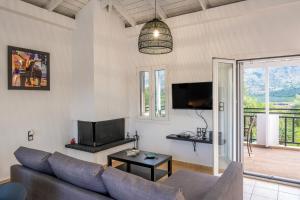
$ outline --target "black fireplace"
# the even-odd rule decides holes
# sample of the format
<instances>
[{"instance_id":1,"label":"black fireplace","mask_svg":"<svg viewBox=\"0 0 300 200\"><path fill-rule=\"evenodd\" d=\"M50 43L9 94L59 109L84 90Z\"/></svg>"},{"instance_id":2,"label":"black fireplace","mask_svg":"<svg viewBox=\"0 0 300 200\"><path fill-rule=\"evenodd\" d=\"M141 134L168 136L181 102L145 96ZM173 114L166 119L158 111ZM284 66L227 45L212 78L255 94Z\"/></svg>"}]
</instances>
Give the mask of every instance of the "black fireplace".
<instances>
[{"instance_id":1,"label":"black fireplace","mask_svg":"<svg viewBox=\"0 0 300 200\"><path fill-rule=\"evenodd\" d=\"M78 144L81 145L91 146L95 147L100 146L118 141L124 140L125 138L125 120L126 119L122 118L121 119L117 119L104 121L96 122L78 121Z\"/></svg>"}]
</instances>

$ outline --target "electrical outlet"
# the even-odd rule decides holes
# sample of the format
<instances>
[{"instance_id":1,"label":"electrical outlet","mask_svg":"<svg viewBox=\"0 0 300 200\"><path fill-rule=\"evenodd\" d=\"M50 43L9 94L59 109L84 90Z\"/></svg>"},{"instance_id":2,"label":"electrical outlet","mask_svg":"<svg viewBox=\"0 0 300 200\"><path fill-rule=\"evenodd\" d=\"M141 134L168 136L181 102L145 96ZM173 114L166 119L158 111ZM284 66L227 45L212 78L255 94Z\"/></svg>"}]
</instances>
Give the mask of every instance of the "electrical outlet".
<instances>
[{"instance_id":1,"label":"electrical outlet","mask_svg":"<svg viewBox=\"0 0 300 200\"><path fill-rule=\"evenodd\" d=\"M28 133L28 141L33 141L34 139L34 131L33 130L29 130Z\"/></svg>"},{"instance_id":2,"label":"electrical outlet","mask_svg":"<svg viewBox=\"0 0 300 200\"><path fill-rule=\"evenodd\" d=\"M197 131L195 132L197 132L197 136L200 136L201 134L201 128L197 127Z\"/></svg>"},{"instance_id":3,"label":"electrical outlet","mask_svg":"<svg viewBox=\"0 0 300 200\"><path fill-rule=\"evenodd\" d=\"M219 111L224 111L224 102L219 102Z\"/></svg>"}]
</instances>

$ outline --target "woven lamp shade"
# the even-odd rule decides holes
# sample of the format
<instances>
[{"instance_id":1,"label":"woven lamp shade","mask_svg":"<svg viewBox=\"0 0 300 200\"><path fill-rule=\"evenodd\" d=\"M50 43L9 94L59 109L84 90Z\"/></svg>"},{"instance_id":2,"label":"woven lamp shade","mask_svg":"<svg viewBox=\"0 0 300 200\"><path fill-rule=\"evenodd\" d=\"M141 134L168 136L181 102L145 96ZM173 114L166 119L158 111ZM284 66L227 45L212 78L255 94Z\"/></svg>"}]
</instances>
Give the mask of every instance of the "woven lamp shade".
<instances>
[{"instance_id":1,"label":"woven lamp shade","mask_svg":"<svg viewBox=\"0 0 300 200\"><path fill-rule=\"evenodd\" d=\"M138 44L139 52L147 54L166 54L172 52L173 48L173 40L170 29L169 28L167 24L162 21L158 19L153 19L145 24L142 28L139 37Z\"/></svg>"}]
</instances>

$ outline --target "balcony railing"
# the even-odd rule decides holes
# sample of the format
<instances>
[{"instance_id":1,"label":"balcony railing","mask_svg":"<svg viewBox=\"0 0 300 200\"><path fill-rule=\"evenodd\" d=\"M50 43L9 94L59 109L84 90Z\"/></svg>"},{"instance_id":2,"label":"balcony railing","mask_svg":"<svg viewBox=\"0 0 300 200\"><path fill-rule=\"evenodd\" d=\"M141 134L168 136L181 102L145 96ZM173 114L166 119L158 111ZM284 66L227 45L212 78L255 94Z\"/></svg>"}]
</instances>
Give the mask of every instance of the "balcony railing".
<instances>
[{"instance_id":1,"label":"balcony railing","mask_svg":"<svg viewBox=\"0 0 300 200\"><path fill-rule=\"evenodd\" d=\"M279 142L281 145L290 146L300 146L300 109L292 109L274 108L270 108L269 111L270 114L278 114L280 122L279 123ZM244 136L249 125L250 117L260 113L265 113L265 108L244 108ZM256 125L253 129L253 133L250 138L251 143L252 142L256 141Z\"/></svg>"}]
</instances>

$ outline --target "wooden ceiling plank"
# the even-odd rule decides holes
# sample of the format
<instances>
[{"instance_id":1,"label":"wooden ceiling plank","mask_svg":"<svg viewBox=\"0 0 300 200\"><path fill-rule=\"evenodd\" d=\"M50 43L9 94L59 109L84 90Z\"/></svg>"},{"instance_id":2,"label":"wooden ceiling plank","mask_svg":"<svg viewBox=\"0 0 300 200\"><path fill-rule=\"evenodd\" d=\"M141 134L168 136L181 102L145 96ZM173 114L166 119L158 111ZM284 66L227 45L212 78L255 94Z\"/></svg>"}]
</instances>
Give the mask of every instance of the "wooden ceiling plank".
<instances>
[{"instance_id":1,"label":"wooden ceiling plank","mask_svg":"<svg viewBox=\"0 0 300 200\"><path fill-rule=\"evenodd\" d=\"M75 18L76 12L76 11L70 9L63 6L64 5L60 5L54 9L53 12L56 12L72 18Z\"/></svg>"},{"instance_id":2,"label":"wooden ceiling plank","mask_svg":"<svg viewBox=\"0 0 300 200\"><path fill-rule=\"evenodd\" d=\"M45 8L50 11L52 11L57 7L64 1L62 0L50 0L50 1L46 6Z\"/></svg>"},{"instance_id":3,"label":"wooden ceiling plank","mask_svg":"<svg viewBox=\"0 0 300 200\"><path fill-rule=\"evenodd\" d=\"M126 5L123 4L123 7L128 10L136 9L141 7L148 6L149 8L149 4L144 2L145 1L141 1L134 4L130 4Z\"/></svg>"},{"instance_id":4,"label":"wooden ceiling plank","mask_svg":"<svg viewBox=\"0 0 300 200\"><path fill-rule=\"evenodd\" d=\"M136 4L140 2L143 2L143 0L124 0L121 2L124 7L126 6L130 6Z\"/></svg>"},{"instance_id":5,"label":"wooden ceiling plank","mask_svg":"<svg viewBox=\"0 0 300 200\"><path fill-rule=\"evenodd\" d=\"M118 1L115 0L110 2L112 2L112 5L121 16L122 14L123 19L124 17L125 19L132 27L136 25L136 21L131 17L123 7Z\"/></svg>"},{"instance_id":6,"label":"wooden ceiling plank","mask_svg":"<svg viewBox=\"0 0 300 200\"><path fill-rule=\"evenodd\" d=\"M164 12L160 5L156 3L156 9L157 13L161 19L166 19L167 17L166 13ZM152 6L155 10L155 1L151 0L145 0Z\"/></svg>"},{"instance_id":7,"label":"wooden ceiling plank","mask_svg":"<svg viewBox=\"0 0 300 200\"><path fill-rule=\"evenodd\" d=\"M201 11L201 8L199 4L198 0L196 1L196 5L195 3L191 4L191 1L183 1L175 3L170 4L166 6L164 6L164 9L167 14L169 12L167 11L174 8L178 8L181 10L186 10L186 8L191 8L192 10L195 6L198 7ZM181 8L182 6L182 9L179 8Z\"/></svg>"},{"instance_id":8,"label":"wooden ceiling plank","mask_svg":"<svg viewBox=\"0 0 300 200\"><path fill-rule=\"evenodd\" d=\"M77 11L77 13L80 9L81 11L81 7L79 7L73 4L71 4L68 2L65 1L61 4L60 5L65 7L71 10Z\"/></svg>"},{"instance_id":9,"label":"wooden ceiling plank","mask_svg":"<svg viewBox=\"0 0 300 200\"><path fill-rule=\"evenodd\" d=\"M81 3L86 4L84 5L88 4L89 0L76 0L79 1Z\"/></svg>"},{"instance_id":10,"label":"wooden ceiling plank","mask_svg":"<svg viewBox=\"0 0 300 200\"><path fill-rule=\"evenodd\" d=\"M64 3L72 4L73 5L80 8L82 8L87 4L85 4L82 2L77 0L73 1L75 0L64 0Z\"/></svg>"}]
</instances>

